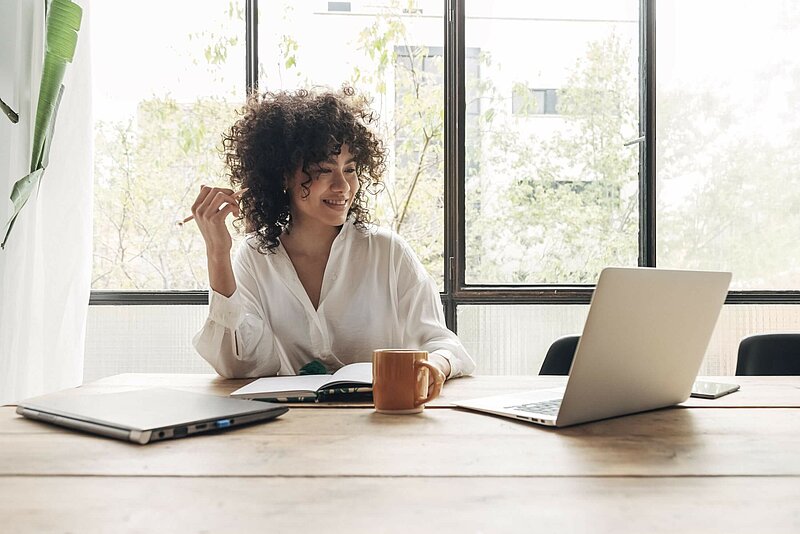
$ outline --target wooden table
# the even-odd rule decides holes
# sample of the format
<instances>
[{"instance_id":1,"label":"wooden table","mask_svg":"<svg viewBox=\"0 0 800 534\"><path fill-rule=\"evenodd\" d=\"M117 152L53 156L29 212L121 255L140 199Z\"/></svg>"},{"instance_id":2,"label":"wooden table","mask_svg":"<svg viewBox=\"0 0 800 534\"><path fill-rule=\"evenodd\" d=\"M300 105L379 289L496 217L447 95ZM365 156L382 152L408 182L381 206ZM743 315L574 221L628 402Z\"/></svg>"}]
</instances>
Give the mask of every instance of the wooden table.
<instances>
[{"instance_id":1,"label":"wooden table","mask_svg":"<svg viewBox=\"0 0 800 534\"><path fill-rule=\"evenodd\" d=\"M436 406L415 417L378 415L367 405L303 405L272 422L221 433L141 446L82 434L17 417L12 406L0 409L0 532L115 532L151 530L161 532L310 532L322 530L357 532L492 532L515 531L596 532L800 532L800 377L716 377L742 384L742 391L714 401L693 399L678 407L555 430L452 408L452 400L528 388L549 387L563 383L562 377L476 377L449 382ZM140 375L128 373L82 386L82 390L99 393L157 385L224 395L247 382L223 380L210 375Z\"/></svg>"}]
</instances>

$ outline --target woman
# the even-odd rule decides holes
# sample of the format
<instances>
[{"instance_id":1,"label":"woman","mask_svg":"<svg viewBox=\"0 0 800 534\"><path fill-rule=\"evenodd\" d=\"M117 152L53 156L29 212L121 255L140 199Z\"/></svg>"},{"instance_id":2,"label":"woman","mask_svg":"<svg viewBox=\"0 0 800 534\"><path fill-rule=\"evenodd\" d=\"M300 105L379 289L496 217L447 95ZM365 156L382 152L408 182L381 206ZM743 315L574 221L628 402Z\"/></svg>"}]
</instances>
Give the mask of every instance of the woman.
<instances>
[{"instance_id":1,"label":"woman","mask_svg":"<svg viewBox=\"0 0 800 534\"><path fill-rule=\"evenodd\" d=\"M363 100L356 99L351 88L338 93L284 92L251 97L242 115L225 136L225 154L233 190L203 186L191 210L206 243L211 291L208 320L193 340L197 351L223 376L232 378L295 374L305 365L317 359L331 372L350 362L371 361L372 350L380 348L409 348L429 351L429 360L449 378L472 373L475 365L459 340L445 325L439 295L434 283L408 245L396 233L370 225L366 191L380 185L385 159L384 146L369 128L376 121ZM224 221L230 213L250 232L231 261L232 240Z\"/></svg>"}]
</instances>

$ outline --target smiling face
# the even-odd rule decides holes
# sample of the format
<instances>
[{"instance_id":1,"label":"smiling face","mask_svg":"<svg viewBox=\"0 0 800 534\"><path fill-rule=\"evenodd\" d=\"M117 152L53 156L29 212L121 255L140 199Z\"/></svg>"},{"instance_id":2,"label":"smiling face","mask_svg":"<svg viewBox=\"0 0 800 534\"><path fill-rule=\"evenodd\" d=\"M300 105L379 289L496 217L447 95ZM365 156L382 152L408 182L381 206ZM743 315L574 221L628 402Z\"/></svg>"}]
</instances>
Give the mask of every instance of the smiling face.
<instances>
[{"instance_id":1,"label":"smiling face","mask_svg":"<svg viewBox=\"0 0 800 534\"><path fill-rule=\"evenodd\" d=\"M287 192L290 196L290 202L293 227L322 228L340 227L345 222L354 197L359 187L355 163L349 146L346 144L341 146L340 154L332 154L327 160L309 166L308 170L311 180L304 188L302 184L308 180L308 175L303 172L302 168L298 169L288 183Z\"/></svg>"}]
</instances>

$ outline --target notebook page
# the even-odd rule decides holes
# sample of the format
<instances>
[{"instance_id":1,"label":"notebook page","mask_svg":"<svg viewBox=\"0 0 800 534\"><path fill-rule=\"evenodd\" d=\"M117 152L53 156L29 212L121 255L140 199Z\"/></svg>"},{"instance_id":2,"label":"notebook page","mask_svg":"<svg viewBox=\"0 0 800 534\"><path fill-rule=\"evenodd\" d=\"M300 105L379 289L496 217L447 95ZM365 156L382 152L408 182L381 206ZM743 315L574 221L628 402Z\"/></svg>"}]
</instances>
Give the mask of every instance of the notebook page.
<instances>
[{"instance_id":1,"label":"notebook page","mask_svg":"<svg viewBox=\"0 0 800 534\"><path fill-rule=\"evenodd\" d=\"M327 385L342 383L362 383L371 386L373 377L372 372L372 362L364 362L349 364L336 371L332 376L328 376Z\"/></svg>"},{"instance_id":2,"label":"notebook page","mask_svg":"<svg viewBox=\"0 0 800 534\"><path fill-rule=\"evenodd\" d=\"M267 377L258 379L243 387L233 392L230 396L243 397L260 397L277 396L274 394L285 394L279 396L297 396L296 393L306 393L313 397L317 390L325 384L331 377L330 375L300 375L298 376L289 376Z\"/></svg>"}]
</instances>

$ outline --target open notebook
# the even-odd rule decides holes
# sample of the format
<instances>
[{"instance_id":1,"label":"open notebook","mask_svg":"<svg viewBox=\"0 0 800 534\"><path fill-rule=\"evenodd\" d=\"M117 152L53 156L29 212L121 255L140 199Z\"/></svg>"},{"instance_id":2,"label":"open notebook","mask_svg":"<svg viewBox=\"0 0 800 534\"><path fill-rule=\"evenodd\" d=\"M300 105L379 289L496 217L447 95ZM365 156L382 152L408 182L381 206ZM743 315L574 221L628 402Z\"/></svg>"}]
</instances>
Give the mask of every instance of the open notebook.
<instances>
[{"instance_id":1,"label":"open notebook","mask_svg":"<svg viewBox=\"0 0 800 534\"><path fill-rule=\"evenodd\" d=\"M332 374L316 375L282 376L260 378L241 388L231 393L232 397L263 400L294 401L317 400L327 395L345 393L367 392L371 391L372 383L372 364L367 362L348 364Z\"/></svg>"}]
</instances>

